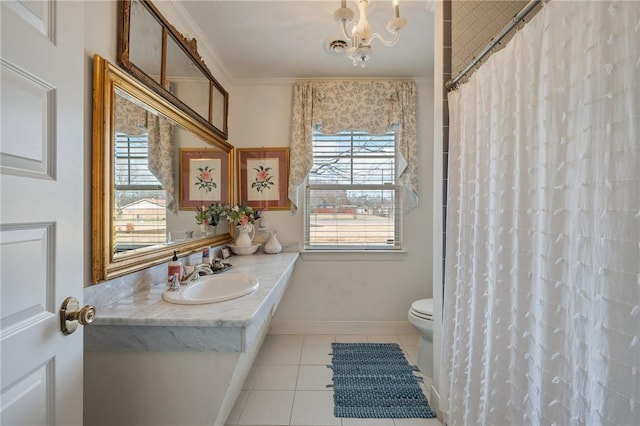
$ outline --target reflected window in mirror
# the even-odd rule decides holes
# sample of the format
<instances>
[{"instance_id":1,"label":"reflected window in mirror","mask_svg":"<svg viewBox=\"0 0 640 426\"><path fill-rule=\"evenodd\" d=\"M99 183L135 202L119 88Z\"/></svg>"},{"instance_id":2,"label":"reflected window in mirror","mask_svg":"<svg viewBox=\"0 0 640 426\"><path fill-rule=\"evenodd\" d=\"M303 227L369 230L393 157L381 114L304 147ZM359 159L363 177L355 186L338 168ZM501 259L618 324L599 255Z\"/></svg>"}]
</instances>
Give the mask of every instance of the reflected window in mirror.
<instances>
[{"instance_id":1,"label":"reflected window in mirror","mask_svg":"<svg viewBox=\"0 0 640 426\"><path fill-rule=\"evenodd\" d=\"M167 242L167 211L175 213L175 180L173 160L175 150L173 139L173 125L168 119L141 102L116 88L115 92L114 131L115 135L114 194L114 255L131 250L135 250Z\"/></svg>"},{"instance_id":2,"label":"reflected window in mirror","mask_svg":"<svg viewBox=\"0 0 640 426\"><path fill-rule=\"evenodd\" d=\"M156 177L150 172L148 162L148 133L137 136L117 132L115 140L114 213L114 254L122 252L165 243L167 230L166 223L166 192Z\"/></svg>"}]
</instances>

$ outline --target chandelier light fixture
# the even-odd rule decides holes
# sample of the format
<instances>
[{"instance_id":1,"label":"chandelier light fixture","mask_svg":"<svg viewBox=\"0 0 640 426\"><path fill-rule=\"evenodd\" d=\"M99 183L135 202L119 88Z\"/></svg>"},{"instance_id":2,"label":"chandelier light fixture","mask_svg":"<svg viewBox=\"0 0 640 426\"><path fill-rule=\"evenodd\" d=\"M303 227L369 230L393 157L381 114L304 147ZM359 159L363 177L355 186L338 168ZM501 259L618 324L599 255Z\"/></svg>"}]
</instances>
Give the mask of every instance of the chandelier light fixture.
<instances>
[{"instance_id":1,"label":"chandelier light fixture","mask_svg":"<svg viewBox=\"0 0 640 426\"><path fill-rule=\"evenodd\" d=\"M350 42L350 46L346 52L350 59L352 59L354 66L358 66L365 67L373 52L371 44L374 39L377 39L386 46L393 46L398 42L400 31L407 26L407 19L400 17L399 6L399 0L393 0L393 18L387 23L387 30L394 36L390 42L386 40L378 33L372 33L368 18L368 12L369 0L358 0L359 17L358 22L352 27L350 35L347 30L347 24L354 20L355 15L352 9L347 7L346 0L341 0L341 7L334 12L334 18L342 28L343 36Z\"/></svg>"}]
</instances>

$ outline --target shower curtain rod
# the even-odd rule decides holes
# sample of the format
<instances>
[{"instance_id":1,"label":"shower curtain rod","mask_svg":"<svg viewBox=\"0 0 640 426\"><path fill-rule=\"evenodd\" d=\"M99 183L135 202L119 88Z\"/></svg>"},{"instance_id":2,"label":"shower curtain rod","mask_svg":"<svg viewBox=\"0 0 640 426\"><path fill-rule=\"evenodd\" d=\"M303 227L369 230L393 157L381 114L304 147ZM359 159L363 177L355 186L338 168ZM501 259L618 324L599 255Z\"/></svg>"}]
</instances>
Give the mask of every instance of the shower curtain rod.
<instances>
[{"instance_id":1,"label":"shower curtain rod","mask_svg":"<svg viewBox=\"0 0 640 426\"><path fill-rule=\"evenodd\" d=\"M456 90L459 81L481 61L504 37L534 9L537 5L546 0L531 0L501 31L498 35L494 37L482 51L472 59L470 63L453 79L448 81L445 86L448 91Z\"/></svg>"}]
</instances>

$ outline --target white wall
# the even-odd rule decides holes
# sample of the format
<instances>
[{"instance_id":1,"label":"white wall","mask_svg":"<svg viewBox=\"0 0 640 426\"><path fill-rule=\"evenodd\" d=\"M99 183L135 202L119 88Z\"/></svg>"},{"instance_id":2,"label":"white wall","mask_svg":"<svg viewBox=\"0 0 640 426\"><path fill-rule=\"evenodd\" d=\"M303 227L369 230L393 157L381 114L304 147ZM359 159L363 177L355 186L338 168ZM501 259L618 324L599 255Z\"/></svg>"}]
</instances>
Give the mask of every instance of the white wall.
<instances>
[{"instance_id":1,"label":"white wall","mask_svg":"<svg viewBox=\"0 0 640 426\"><path fill-rule=\"evenodd\" d=\"M313 332L317 322L402 322L396 326L405 329L408 307L415 300L432 296L432 241L433 131L433 81L419 81L418 86L418 123L419 189L420 205L405 217L404 232L406 255L397 260L371 255L370 260L345 260L345 256L337 256L330 261L302 259L297 264L291 283L274 319L272 328L280 332ZM230 102L230 141L235 147L289 146L292 92L293 82L276 81L264 82L234 86ZM301 213L268 211L269 226L277 230L280 241L299 243L303 238L303 219ZM343 324L333 324L337 331ZM332 327L325 324L326 331Z\"/></svg>"},{"instance_id":2,"label":"white wall","mask_svg":"<svg viewBox=\"0 0 640 426\"><path fill-rule=\"evenodd\" d=\"M275 81L238 86L233 86L229 102L229 142L237 148L264 147L289 147L292 94L293 81ZM300 214L293 215L288 211L270 211L266 213L269 223L269 227L276 229L278 233L278 239L282 242L297 242L301 239L303 222Z\"/></svg>"},{"instance_id":3,"label":"white wall","mask_svg":"<svg viewBox=\"0 0 640 426\"><path fill-rule=\"evenodd\" d=\"M444 212L442 200L444 190L442 182L443 170L443 128L441 124L443 120L444 79L443 74L445 67L443 59L444 43L444 16L443 3L439 2L435 11L434 54L434 74L435 78L434 91L434 121L435 125L433 131L434 136L433 153L434 157L433 168L433 193L435 202L433 204L433 278L434 286L433 290L434 308L433 317L434 323L433 346L433 361L434 381L430 390L429 403L441 419L439 389L442 389L441 382L443 375L440 368L441 361L442 321L443 289L442 285L443 279L443 216Z\"/></svg>"}]
</instances>

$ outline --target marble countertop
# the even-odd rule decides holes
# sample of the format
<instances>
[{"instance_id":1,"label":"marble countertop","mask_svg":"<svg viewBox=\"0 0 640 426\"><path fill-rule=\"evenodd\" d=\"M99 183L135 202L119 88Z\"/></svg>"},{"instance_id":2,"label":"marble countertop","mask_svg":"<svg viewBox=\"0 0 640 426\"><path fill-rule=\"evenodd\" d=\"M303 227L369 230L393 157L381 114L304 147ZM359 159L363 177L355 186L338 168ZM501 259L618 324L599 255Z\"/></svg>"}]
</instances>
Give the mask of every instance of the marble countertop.
<instances>
[{"instance_id":1,"label":"marble countertop","mask_svg":"<svg viewBox=\"0 0 640 426\"><path fill-rule=\"evenodd\" d=\"M218 327L247 327L265 304L282 278L290 274L298 257L298 253L281 253L276 255L259 254L248 256L234 256L227 260L234 266L228 272L233 273L242 273L254 276L259 279L259 288L251 294L227 301L200 305L181 305L168 303L161 298L166 285L164 282L152 285L129 296L96 307L97 315L93 325L112 326Z\"/></svg>"}]
</instances>

